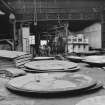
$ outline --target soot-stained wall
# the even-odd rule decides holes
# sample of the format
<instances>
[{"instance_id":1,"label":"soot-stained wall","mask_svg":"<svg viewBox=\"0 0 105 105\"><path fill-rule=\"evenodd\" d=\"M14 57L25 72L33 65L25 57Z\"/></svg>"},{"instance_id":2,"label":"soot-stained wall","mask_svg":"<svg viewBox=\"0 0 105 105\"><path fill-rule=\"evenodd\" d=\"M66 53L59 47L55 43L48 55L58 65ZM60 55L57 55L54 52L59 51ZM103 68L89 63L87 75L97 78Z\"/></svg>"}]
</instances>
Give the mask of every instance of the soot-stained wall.
<instances>
[{"instance_id":1,"label":"soot-stained wall","mask_svg":"<svg viewBox=\"0 0 105 105\"><path fill-rule=\"evenodd\" d=\"M94 24L88 27L83 30L84 35L88 37L89 43L91 47L96 48L102 48L101 41L101 23L94 23Z\"/></svg>"}]
</instances>

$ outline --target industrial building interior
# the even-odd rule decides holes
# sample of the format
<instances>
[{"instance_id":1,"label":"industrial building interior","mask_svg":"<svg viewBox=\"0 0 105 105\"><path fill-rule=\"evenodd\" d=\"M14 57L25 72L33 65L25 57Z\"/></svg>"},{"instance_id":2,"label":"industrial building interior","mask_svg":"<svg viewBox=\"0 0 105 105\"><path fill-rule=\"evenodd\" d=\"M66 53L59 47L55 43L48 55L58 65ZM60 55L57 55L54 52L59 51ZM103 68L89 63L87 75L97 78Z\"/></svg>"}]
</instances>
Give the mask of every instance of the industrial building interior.
<instances>
[{"instance_id":1,"label":"industrial building interior","mask_svg":"<svg viewBox=\"0 0 105 105\"><path fill-rule=\"evenodd\" d=\"M0 0L0 105L104 105L105 103L105 1L103 0Z\"/></svg>"},{"instance_id":2,"label":"industrial building interior","mask_svg":"<svg viewBox=\"0 0 105 105\"><path fill-rule=\"evenodd\" d=\"M52 45L56 46L57 42L54 42L54 38L60 36L56 34L58 30L61 33L60 31L65 31L65 27L67 28L64 36L62 37L66 38L66 42L65 46L68 48L62 48L65 50L60 52L63 53L68 52L76 52L75 48L71 48L71 46L67 41L69 34L72 33L76 35L77 33L79 34L83 33L85 34L89 32L89 26L91 31L90 34L91 34L93 30L97 31L101 34L96 38L96 42L92 43L92 36L93 35L88 35L88 37L91 37L86 39L89 40L88 48L87 50L92 47L94 49L100 49L104 48L104 45L103 32L102 31L97 29L99 27L101 28L103 21L103 17L102 15L104 11L104 5L102 8L101 3L103 6L103 1L97 2L99 1L89 1L91 2L85 1L71 1L67 0L66 2L57 0L52 1L48 1L38 0L40 1L32 0L34 1L22 0L13 1L9 0L7 1L3 0L5 1L1 1L1 10L6 14L0 16L0 21L2 29L0 32L1 34L1 38L4 39L8 40L9 43L6 42L7 46L9 46L9 48L5 48L7 47L1 45L1 49L5 49L21 51L30 52L35 56L38 55L39 57L41 43L45 43L48 44L48 40L49 41L51 50L53 49ZM20 37L24 37L23 32L25 34L23 30L26 28L27 26L27 31L29 31L29 33L27 33L27 38L33 36L34 40L33 44L28 44L26 46L26 42L28 43L28 39L24 40ZM98 38L100 37L98 45L97 42ZM2 40L1 43L5 43ZM53 51L50 51L52 55ZM46 55L44 54L40 54L44 56ZM76 49L78 50L77 53L80 49ZM25 51L28 49L29 51ZM58 52L60 51L56 51L56 53ZM64 30L63 28L64 25ZM58 49L60 48L55 48ZM46 52L48 51L43 51Z\"/></svg>"}]
</instances>

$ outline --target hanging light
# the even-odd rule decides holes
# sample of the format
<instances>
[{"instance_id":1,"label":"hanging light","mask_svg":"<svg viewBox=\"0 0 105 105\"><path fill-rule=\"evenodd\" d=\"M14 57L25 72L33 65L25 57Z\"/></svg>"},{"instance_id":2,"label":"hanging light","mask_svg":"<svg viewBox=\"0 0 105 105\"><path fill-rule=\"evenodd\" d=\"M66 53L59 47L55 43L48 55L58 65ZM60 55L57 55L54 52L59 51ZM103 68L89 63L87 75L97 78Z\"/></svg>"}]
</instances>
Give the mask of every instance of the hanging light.
<instances>
[{"instance_id":1,"label":"hanging light","mask_svg":"<svg viewBox=\"0 0 105 105\"><path fill-rule=\"evenodd\" d=\"M10 13L9 18L10 22L12 23L16 22L16 19L14 14L12 13Z\"/></svg>"},{"instance_id":2,"label":"hanging light","mask_svg":"<svg viewBox=\"0 0 105 105\"><path fill-rule=\"evenodd\" d=\"M58 21L58 26L61 25L60 17L58 13L57 17Z\"/></svg>"},{"instance_id":3,"label":"hanging light","mask_svg":"<svg viewBox=\"0 0 105 105\"><path fill-rule=\"evenodd\" d=\"M57 21L59 27L61 25L60 14L57 14ZM57 3L57 1L55 0L54 1L55 6Z\"/></svg>"},{"instance_id":4,"label":"hanging light","mask_svg":"<svg viewBox=\"0 0 105 105\"><path fill-rule=\"evenodd\" d=\"M37 8L36 5L37 7L36 2L37 4L36 0L34 0L34 25L37 26Z\"/></svg>"},{"instance_id":5,"label":"hanging light","mask_svg":"<svg viewBox=\"0 0 105 105\"><path fill-rule=\"evenodd\" d=\"M12 13L10 13L9 18L11 20L15 20L15 15Z\"/></svg>"},{"instance_id":6,"label":"hanging light","mask_svg":"<svg viewBox=\"0 0 105 105\"><path fill-rule=\"evenodd\" d=\"M46 19L48 19L48 0L46 0Z\"/></svg>"},{"instance_id":7,"label":"hanging light","mask_svg":"<svg viewBox=\"0 0 105 105\"><path fill-rule=\"evenodd\" d=\"M0 10L0 15L5 15L5 13L4 12Z\"/></svg>"}]
</instances>

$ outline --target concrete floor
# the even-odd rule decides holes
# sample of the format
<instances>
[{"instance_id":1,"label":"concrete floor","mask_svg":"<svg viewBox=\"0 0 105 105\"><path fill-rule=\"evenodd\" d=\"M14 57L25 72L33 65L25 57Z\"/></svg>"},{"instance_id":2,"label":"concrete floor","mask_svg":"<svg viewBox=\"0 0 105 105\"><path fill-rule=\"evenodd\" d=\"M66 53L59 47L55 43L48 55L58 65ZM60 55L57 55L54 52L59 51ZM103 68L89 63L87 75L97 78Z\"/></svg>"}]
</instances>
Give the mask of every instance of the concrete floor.
<instances>
[{"instance_id":1,"label":"concrete floor","mask_svg":"<svg viewBox=\"0 0 105 105\"><path fill-rule=\"evenodd\" d=\"M0 79L0 104L1 105L1 103L6 103L2 105L8 105L9 103L13 103L10 105L14 104L12 105L74 105L79 102L79 101L89 97L97 96L101 95L105 95L105 89L103 88L99 90L94 92L81 95L75 96L70 96L70 94L66 95L68 96L60 97L54 97L50 98L46 97L48 98L42 97L44 98L40 97L38 97L35 95L31 97L27 95L29 94L25 95L17 94L10 91L5 88L5 83L6 83L9 81L5 79ZM80 66L80 71L79 69L78 73L83 73L90 76L95 79L103 83L104 86L105 84L105 70L101 68L95 67L91 67L88 65L84 63L78 63L79 68Z\"/></svg>"}]
</instances>

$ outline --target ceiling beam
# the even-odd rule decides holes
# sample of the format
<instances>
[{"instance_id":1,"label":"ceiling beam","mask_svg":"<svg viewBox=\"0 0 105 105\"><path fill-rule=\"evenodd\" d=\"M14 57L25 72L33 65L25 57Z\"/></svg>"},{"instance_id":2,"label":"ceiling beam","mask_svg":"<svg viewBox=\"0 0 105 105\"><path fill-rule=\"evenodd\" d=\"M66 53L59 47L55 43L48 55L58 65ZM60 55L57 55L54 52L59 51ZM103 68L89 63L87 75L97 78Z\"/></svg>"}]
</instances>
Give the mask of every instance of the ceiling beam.
<instances>
[{"instance_id":1,"label":"ceiling beam","mask_svg":"<svg viewBox=\"0 0 105 105\"><path fill-rule=\"evenodd\" d=\"M61 20L63 19L66 20L72 19L70 20L77 19L96 19L98 18L99 20L100 13L102 9L100 8L104 7L105 3L105 1L103 0L98 1L100 0L56 0L56 3L55 1L54 3L55 0L36 0L37 2L36 8L38 21L43 20L57 20L58 18L58 14ZM34 12L34 7L33 0L7 0L9 5L13 8L14 8L15 13L16 15L16 19L19 20L33 20L34 18L35 10Z\"/></svg>"},{"instance_id":2,"label":"ceiling beam","mask_svg":"<svg viewBox=\"0 0 105 105\"><path fill-rule=\"evenodd\" d=\"M3 1L5 0L0 0L0 6L1 10L7 13L8 14L12 12L13 14L14 12L13 8L8 5L7 2Z\"/></svg>"}]
</instances>

